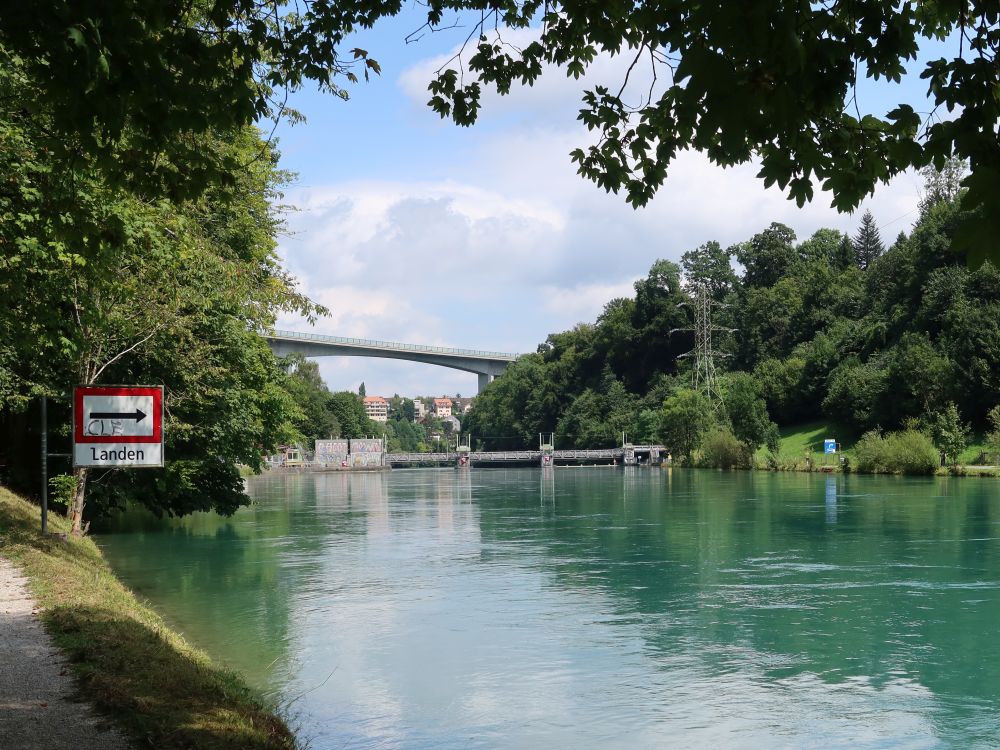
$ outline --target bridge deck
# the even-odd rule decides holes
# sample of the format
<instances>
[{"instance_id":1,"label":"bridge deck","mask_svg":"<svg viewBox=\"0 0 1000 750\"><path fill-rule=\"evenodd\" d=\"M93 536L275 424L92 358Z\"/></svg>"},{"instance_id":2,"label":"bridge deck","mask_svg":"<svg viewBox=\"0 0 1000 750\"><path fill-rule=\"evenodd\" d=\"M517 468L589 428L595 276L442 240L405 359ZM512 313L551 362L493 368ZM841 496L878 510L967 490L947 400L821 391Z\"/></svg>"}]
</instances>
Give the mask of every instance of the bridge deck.
<instances>
[{"instance_id":1,"label":"bridge deck","mask_svg":"<svg viewBox=\"0 0 1000 750\"><path fill-rule=\"evenodd\" d=\"M417 353L478 359L500 360L512 363L519 355L511 353L444 347L334 336L321 334L274 330L264 338L276 340L290 340L338 346L352 347L384 352Z\"/></svg>"}]
</instances>

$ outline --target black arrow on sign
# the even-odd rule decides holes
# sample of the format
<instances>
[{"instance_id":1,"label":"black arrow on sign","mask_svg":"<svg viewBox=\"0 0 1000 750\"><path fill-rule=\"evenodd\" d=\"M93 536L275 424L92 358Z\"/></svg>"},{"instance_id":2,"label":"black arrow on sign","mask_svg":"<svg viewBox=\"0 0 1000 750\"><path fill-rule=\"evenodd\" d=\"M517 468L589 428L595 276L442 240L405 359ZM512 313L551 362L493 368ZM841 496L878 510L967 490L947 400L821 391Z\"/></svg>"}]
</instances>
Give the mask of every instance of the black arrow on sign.
<instances>
[{"instance_id":1,"label":"black arrow on sign","mask_svg":"<svg viewBox=\"0 0 1000 750\"><path fill-rule=\"evenodd\" d=\"M112 419L125 420L132 419L137 423L143 420L147 415L137 408L133 413L99 412L91 412L90 419Z\"/></svg>"}]
</instances>

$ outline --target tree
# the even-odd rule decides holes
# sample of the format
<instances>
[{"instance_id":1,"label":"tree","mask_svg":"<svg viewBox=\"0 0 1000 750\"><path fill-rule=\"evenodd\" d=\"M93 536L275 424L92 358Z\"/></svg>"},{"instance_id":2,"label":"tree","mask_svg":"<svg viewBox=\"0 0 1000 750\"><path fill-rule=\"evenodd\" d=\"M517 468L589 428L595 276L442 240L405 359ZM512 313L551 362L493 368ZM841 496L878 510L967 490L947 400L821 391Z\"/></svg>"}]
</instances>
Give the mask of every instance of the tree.
<instances>
[{"instance_id":1,"label":"tree","mask_svg":"<svg viewBox=\"0 0 1000 750\"><path fill-rule=\"evenodd\" d=\"M971 161L965 206L969 211L959 243L966 252L978 246L1000 259L1000 250L989 241L1000 233L1000 216L990 209L1000 197L1000 146L995 135L1000 111L995 107L995 59L1000 40L995 2L987 0L948 5L886 4L870 0L847 4L714 4L618 5L612 10L586 3L498 5L481 0L432 1L428 20L440 24L443 9L457 6L482 12L472 23L476 47L443 66L429 87L434 110L464 126L476 121L484 83L505 94L515 82L533 84L551 62L578 79L601 53L626 54L633 61L620 85L598 85L584 93L580 119L599 136L596 144L572 152L580 173L610 191L625 190L630 203L644 206L662 184L675 157L687 149L698 149L722 166L759 160L765 185L777 184L801 205L813 197L816 183L831 193L834 207L851 211L879 184L910 168L941 167L951 154ZM920 76L928 81L932 105L960 113L945 121L921 121L922 101L901 104L884 116L858 111L856 89L861 78L901 80L908 60L916 59L921 46L954 33L960 33L969 46L956 57L929 59ZM505 43L498 25L523 29L541 12L542 29L536 41L515 48Z\"/></svg>"},{"instance_id":2,"label":"tree","mask_svg":"<svg viewBox=\"0 0 1000 750\"><path fill-rule=\"evenodd\" d=\"M805 360L800 356L792 356L786 359L767 358L759 362L753 370L753 376L768 409L768 413L773 415L781 424L794 424L808 415L809 398L804 394L803 374L805 367Z\"/></svg>"},{"instance_id":3,"label":"tree","mask_svg":"<svg viewBox=\"0 0 1000 750\"><path fill-rule=\"evenodd\" d=\"M849 239L840 231L822 228L816 231L811 237L799 244L797 248L797 253L802 260L808 262L825 261L833 266L841 269L853 262L853 252L844 263L844 248L846 239L849 248Z\"/></svg>"},{"instance_id":4,"label":"tree","mask_svg":"<svg viewBox=\"0 0 1000 750\"><path fill-rule=\"evenodd\" d=\"M227 184L236 163L217 151L199 149L189 135L210 132L232 132L269 117L296 116L286 107L285 94L307 80L343 99L347 96L337 80L354 81L380 69L363 49L339 50L344 38L354 30L400 10L397 2L377 6L313 3L305 13L276 0L249 3L238 0L191 2L184 0L72 0L40 5L0 3L0 46L37 82L31 100L51 112L52 152L59 159L83 152L97 160L109 183L173 197L194 197L211 185ZM172 168L180 162L188 169Z\"/></svg>"},{"instance_id":5,"label":"tree","mask_svg":"<svg viewBox=\"0 0 1000 750\"><path fill-rule=\"evenodd\" d=\"M688 328L691 324L691 309L680 304L691 300L682 287L680 268L676 263L659 258L651 267L646 278L634 282L635 296L631 324L634 333L627 338L629 345L627 357L631 377L624 379L630 390L644 392L659 373L675 370L677 356L692 348L692 335L672 330Z\"/></svg>"},{"instance_id":6,"label":"tree","mask_svg":"<svg viewBox=\"0 0 1000 750\"><path fill-rule=\"evenodd\" d=\"M188 200L168 200L107 179L105 165L83 147L69 161L55 137L56 116L32 98L38 88L27 63L0 50L6 64L0 67L0 167L11 182L0 193L0 300L0 366L12 388L3 393L0 411L21 408L32 395L62 396L75 384L157 383L165 386L166 466L142 472L98 471L99 483L87 484L92 471L77 469L70 513L73 531L83 531L85 506L98 510L129 501L146 504L159 513L214 509L228 514L248 499L236 464L261 468L261 453L294 433L293 422L303 417L284 385L286 377L258 332L273 326L277 314L286 311L313 316L319 309L300 296L274 252L283 217L272 207L287 176L276 167L277 154L251 127L225 132L187 134L188 145L231 165L224 184L215 183ZM183 172L192 165L161 154L161 168ZM107 157L129 158L113 149Z\"/></svg>"},{"instance_id":7,"label":"tree","mask_svg":"<svg viewBox=\"0 0 1000 750\"><path fill-rule=\"evenodd\" d=\"M734 436L748 448L748 452L752 455L763 445L767 444L772 451L777 452L778 438L778 428L770 419L765 402L760 394L758 381L748 373L729 373L722 379L721 387L726 413Z\"/></svg>"},{"instance_id":8,"label":"tree","mask_svg":"<svg viewBox=\"0 0 1000 750\"><path fill-rule=\"evenodd\" d=\"M332 393L330 401L330 410L340 426L340 437L351 438L360 438L372 433L370 422L365 411L363 403L359 395L349 391Z\"/></svg>"},{"instance_id":9,"label":"tree","mask_svg":"<svg viewBox=\"0 0 1000 750\"><path fill-rule=\"evenodd\" d=\"M1000 403L992 408L988 414L988 420L992 429L986 434L986 443L989 451L992 455L994 463L1000 464Z\"/></svg>"},{"instance_id":10,"label":"tree","mask_svg":"<svg viewBox=\"0 0 1000 750\"><path fill-rule=\"evenodd\" d=\"M971 431L969 426L961 422L960 414L954 402L949 402L945 407L932 416L931 421L932 436L935 444L953 464L957 464L959 456L967 447L969 435Z\"/></svg>"},{"instance_id":11,"label":"tree","mask_svg":"<svg viewBox=\"0 0 1000 750\"><path fill-rule=\"evenodd\" d=\"M438 70L429 85L431 106L442 116L468 126L477 119L486 85L506 95L516 83L531 85L552 65L579 79L599 57L622 54L632 59L623 78L585 91L580 119L599 136L596 143L571 155L581 174L609 191L625 191L630 204L645 205L663 183L677 154L694 148L722 167L757 160L765 185L777 184L801 205L821 186L839 210L853 210L874 187L910 168L943 167L950 155L969 161L962 227L955 244L999 258L1000 213L990 210L1000 195L995 59L1000 40L995 0L926 4L860 1L849 3L686 3L605 5L567 0L557 3L480 0L431 0L414 20L414 31L462 27L460 51ZM102 157L127 142L126 159L107 168L123 179L177 187L205 185L220 163L184 142L187 133L235 128L284 111L282 92L310 80L339 96L347 96L340 83L380 70L366 50L340 48L352 33L402 11L401 2L314 2L299 10L277 0L192 3L179 0L80 1L0 4L0 44L28 63L39 84L35 98L53 109L55 131ZM903 102L883 116L859 111L856 89L861 79L900 81L908 62L921 56L931 102ZM953 34L962 36L958 56L921 55L924 46ZM162 167L156 156L182 154L195 168L182 174ZM532 29L530 42L511 44L505 31ZM953 115L923 120L919 112L942 108Z\"/></svg>"},{"instance_id":12,"label":"tree","mask_svg":"<svg viewBox=\"0 0 1000 750\"><path fill-rule=\"evenodd\" d=\"M358 392L359 396L363 399L366 395L366 390L365 383L362 381L359 387Z\"/></svg>"},{"instance_id":13,"label":"tree","mask_svg":"<svg viewBox=\"0 0 1000 750\"><path fill-rule=\"evenodd\" d=\"M854 250L855 262L860 269L865 270L884 253L884 247L874 217L870 210L866 210L862 217L862 221L857 233L853 239L852 244Z\"/></svg>"},{"instance_id":14,"label":"tree","mask_svg":"<svg viewBox=\"0 0 1000 750\"><path fill-rule=\"evenodd\" d=\"M794 231L782 224L774 222L765 230L757 234L748 242L737 245L734 249L735 258L745 268L742 282L745 287L770 287L793 267L798 257L793 244L796 238Z\"/></svg>"},{"instance_id":15,"label":"tree","mask_svg":"<svg viewBox=\"0 0 1000 750\"><path fill-rule=\"evenodd\" d=\"M888 373L876 359L862 363L855 357L849 357L836 366L829 374L827 391L822 403L823 411L837 422L858 427L863 431L883 424L886 420L889 401L888 386Z\"/></svg>"},{"instance_id":16,"label":"tree","mask_svg":"<svg viewBox=\"0 0 1000 750\"><path fill-rule=\"evenodd\" d=\"M1000 391L1000 269L987 262L974 271L948 251L961 209L957 203L939 200L922 217L864 272L845 256L843 235L823 228L796 246L791 229L775 224L740 247L747 262L747 275L727 297L734 317L736 356L726 361L736 371L718 376L728 415L713 440L713 451L730 442L729 427L753 448L774 439L772 419L784 426L831 416L845 432L858 434L875 427L897 429L936 405L953 400L960 414L986 415ZM684 377L676 356L690 350L690 338L679 330L690 326L688 301L675 265L658 261L635 287L635 297L610 300L594 324L581 323L569 331L551 334L536 354L521 358L485 390L472 414L476 432L497 447L528 446L556 424L560 444L612 443L623 428L631 437L650 434L650 413L661 422L664 401L677 395L677 383ZM726 273L721 254L710 243L684 257L692 276L705 266Z\"/></svg>"},{"instance_id":17,"label":"tree","mask_svg":"<svg viewBox=\"0 0 1000 750\"><path fill-rule=\"evenodd\" d=\"M681 457L690 464L693 451L699 447L704 436L714 423L711 405L704 395L691 389L682 388L666 399L660 412L660 436L666 449L673 454Z\"/></svg>"},{"instance_id":18,"label":"tree","mask_svg":"<svg viewBox=\"0 0 1000 750\"><path fill-rule=\"evenodd\" d=\"M714 300L722 302L737 287L738 279L732 267L730 253L722 249L718 242L710 241L691 251L685 252L681 259L681 267L687 284L704 284L710 295Z\"/></svg>"},{"instance_id":19,"label":"tree","mask_svg":"<svg viewBox=\"0 0 1000 750\"><path fill-rule=\"evenodd\" d=\"M306 440L311 444L317 439L327 438L340 433L340 426L332 412L330 402L332 395L320 375L318 364L299 355L291 355L286 365L289 374L285 386L302 413L302 417L294 421L295 426Z\"/></svg>"},{"instance_id":20,"label":"tree","mask_svg":"<svg viewBox=\"0 0 1000 750\"><path fill-rule=\"evenodd\" d=\"M923 168L920 173L924 180L923 193L919 206L921 216L925 215L934 205L942 202L951 203L959 197L962 182L967 172L967 166L964 160L952 157L946 160L940 169L933 165L929 165Z\"/></svg>"}]
</instances>

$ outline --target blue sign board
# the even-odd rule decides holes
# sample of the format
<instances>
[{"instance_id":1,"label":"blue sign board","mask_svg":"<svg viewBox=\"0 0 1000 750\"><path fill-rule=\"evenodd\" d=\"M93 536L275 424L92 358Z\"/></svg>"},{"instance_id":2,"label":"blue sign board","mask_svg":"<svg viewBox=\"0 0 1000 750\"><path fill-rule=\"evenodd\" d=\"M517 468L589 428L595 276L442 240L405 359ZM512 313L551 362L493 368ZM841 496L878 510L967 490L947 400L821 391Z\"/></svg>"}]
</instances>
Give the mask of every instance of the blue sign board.
<instances>
[{"instance_id":1,"label":"blue sign board","mask_svg":"<svg viewBox=\"0 0 1000 750\"><path fill-rule=\"evenodd\" d=\"M837 452L836 441L833 439L824 439L824 453L828 454L832 454Z\"/></svg>"}]
</instances>

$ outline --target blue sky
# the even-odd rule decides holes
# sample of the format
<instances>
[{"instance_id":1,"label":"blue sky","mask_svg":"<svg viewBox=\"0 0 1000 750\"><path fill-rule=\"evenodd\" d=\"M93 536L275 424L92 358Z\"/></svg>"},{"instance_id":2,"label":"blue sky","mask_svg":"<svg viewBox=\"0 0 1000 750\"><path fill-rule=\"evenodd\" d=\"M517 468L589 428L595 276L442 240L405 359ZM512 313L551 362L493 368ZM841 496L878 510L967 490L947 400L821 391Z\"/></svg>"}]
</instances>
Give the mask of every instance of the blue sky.
<instances>
[{"instance_id":1,"label":"blue sky","mask_svg":"<svg viewBox=\"0 0 1000 750\"><path fill-rule=\"evenodd\" d=\"M802 240L821 226L855 232L859 217L836 213L823 193L801 210L775 189L764 190L753 164L723 170L696 153L682 155L651 205L637 211L576 175L568 151L591 141L576 120L583 85L620 81L626 61L599 58L584 84L552 69L531 89L516 90L505 99L487 94L479 124L463 129L441 119L426 106L429 77L468 33L459 29L424 36L418 43L406 44L404 37L421 23L414 14L387 22L349 44L367 49L382 65L382 74L350 88L349 102L310 90L298 91L289 102L307 118L306 123L278 127L282 166L299 174L283 201L296 208L288 217L290 233L280 241L281 256L306 293L332 310L311 329L303 320L289 317L279 327L336 335L512 352L533 351L546 335L595 318L609 299L631 293L632 284L659 258L678 260L682 253L712 239L726 245L748 238L774 220L789 224ZM318 360L325 380L333 390L355 389L364 380L368 394L473 394L477 385L474 375L432 366L378 359L330 357ZM920 179L905 173L862 205L874 212L886 241L910 226L916 214ZM867 85L861 90L860 103L880 115L901 101L920 102L927 87L913 74L900 86ZM948 55L949 42L934 46L935 55Z\"/></svg>"}]
</instances>

